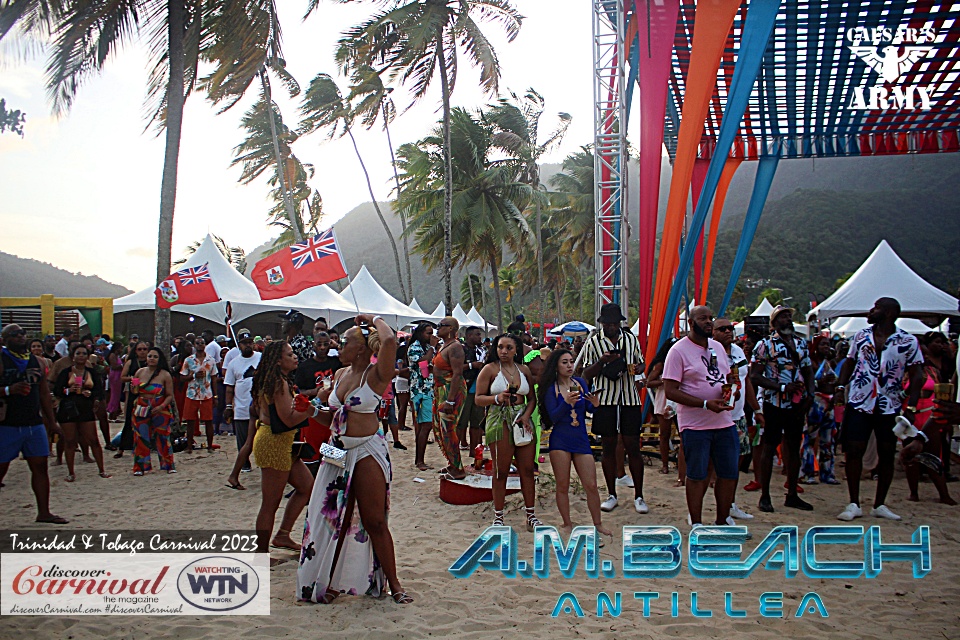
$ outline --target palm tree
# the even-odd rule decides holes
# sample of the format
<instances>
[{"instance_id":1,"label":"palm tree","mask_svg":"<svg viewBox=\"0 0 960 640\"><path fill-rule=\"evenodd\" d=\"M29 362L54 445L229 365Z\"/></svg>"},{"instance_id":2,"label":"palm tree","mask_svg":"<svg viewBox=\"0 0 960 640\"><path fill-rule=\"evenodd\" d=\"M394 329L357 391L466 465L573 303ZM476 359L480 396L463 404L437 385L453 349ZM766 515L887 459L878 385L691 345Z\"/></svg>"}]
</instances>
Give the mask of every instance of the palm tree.
<instances>
[{"instance_id":1,"label":"palm tree","mask_svg":"<svg viewBox=\"0 0 960 640\"><path fill-rule=\"evenodd\" d=\"M451 114L451 132L454 186L452 202L452 261L460 267L477 261L489 268L497 306L498 324L502 325L503 313L499 276L505 247L516 255L526 243L530 230L521 212L533 195L530 186L517 181L517 165L494 161L490 127L466 110L456 107ZM414 144L403 144L398 151L398 165L401 171L401 189L397 203L408 216L410 225L408 232L416 236L414 250L422 256L429 269L445 262L445 232L443 225L446 177L442 129Z\"/></svg>"},{"instance_id":2,"label":"palm tree","mask_svg":"<svg viewBox=\"0 0 960 640\"><path fill-rule=\"evenodd\" d=\"M475 274L469 273L464 275L460 288L460 296L461 300L469 299L471 306L479 311L483 309L483 286L481 278Z\"/></svg>"},{"instance_id":3,"label":"palm tree","mask_svg":"<svg viewBox=\"0 0 960 640\"><path fill-rule=\"evenodd\" d=\"M47 86L55 114L61 115L70 110L79 88L91 75L98 73L123 45L138 36L144 36L150 48L147 109L152 124L166 134L161 186L156 277L158 283L170 274L172 235L184 102L198 84L198 70L201 60L214 62L214 70L210 77L220 76L224 85L245 90L250 75L241 73L249 52L262 44L265 35L277 36L279 32L273 0L250 0L245 3L222 1L217 2L152 0L120 2L65 0L10 0L0 3L0 41L12 33L22 36L28 51L36 41L53 43L47 69ZM170 342L170 310L157 308L155 312L155 340L160 349L168 349ZM228 42L241 49L235 67L225 68L219 63L227 58L211 53ZM264 31L261 23L252 23L250 18L265 13L273 16L273 29ZM279 39L274 39L273 49L279 53Z\"/></svg>"},{"instance_id":4,"label":"palm tree","mask_svg":"<svg viewBox=\"0 0 960 640\"><path fill-rule=\"evenodd\" d=\"M246 137L234 150L234 159L230 166L243 166L239 182L247 185L265 173L269 174L268 183L273 188L270 193L275 205L269 210L268 225L279 226L283 231L271 247L274 251L300 241L307 235L315 235L322 216L322 201L319 194L309 186L308 181L314 174L314 166L301 162L292 151L292 146L300 136L285 125L275 103L270 100L266 90L262 90L260 99L245 113L241 122L247 133Z\"/></svg>"},{"instance_id":5,"label":"palm tree","mask_svg":"<svg viewBox=\"0 0 960 640\"><path fill-rule=\"evenodd\" d=\"M353 122L357 114L348 100L344 100L338 87L329 74L320 73L312 80L308 89L304 96L300 109L302 117L300 127L302 132L311 133L321 129L328 129L328 138L333 139L339 131L341 136L348 135L364 175L372 202L392 248L402 298L406 300L410 299L407 294L402 273L399 255L395 239L381 210L372 188L370 177L355 140L352 129Z\"/></svg>"},{"instance_id":6,"label":"palm tree","mask_svg":"<svg viewBox=\"0 0 960 640\"><path fill-rule=\"evenodd\" d=\"M212 236L214 244L231 266L241 274L245 273L247 266L245 251L240 246L233 247L229 246L223 238L214 234ZM203 241L194 241L184 250L187 256L194 254L201 245ZM187 258L183 258L174 262L172 266L179 266L187 262Z\"/></svg>"},{"instance_id":7,"label":"palm tree","mask_svg":"<svg viewBox=\"0 0 960 640\"><path fill-rule=\"evenodd\" d=\"M544 281L542 230L542 210L546 199L541 195L545 189L540 180L539 162L541 157L553 150L562 140L572 120L572 116L563 112L558 114L559 124L542 143L538 142L540 121L545 109L545 100L532 87L521 97L511 91L512 102L502 98L485 116L493 126L495 133L493 143L508 153L522 164L520 181L533 187L537 196L532 199L535 216L535 233L538 241L535 245L537 273L537 299L541 305L541 324L543 320L542 305L544 300L542 285Z\"/></svg>"},{"instance_id":8,"label":"palm tree","mask_svg":"<svg viewBox=\"0 0 960 640\"><path fill-rule=\"evenodd\" d=\"M518 34L523 18L513 7L510 0L409 0L403 5L402 0L394 6L378 13L365 22L345 31L336 55L343 70L365 65L388 72L402 83L411 83L415 103L425 96L436 74L440 78L443 118L442 151L445 176L442 225L445 303L449 309L453 306L451 277L453 265L453 208L454 186L451 135L451 96L456 80L458 47L463 50L473 64L480 67L482 88L489 94L497 94L500 68L496 53L475 20L498 22L505 30L509 42Z\"/></svg>"}]
</instances>

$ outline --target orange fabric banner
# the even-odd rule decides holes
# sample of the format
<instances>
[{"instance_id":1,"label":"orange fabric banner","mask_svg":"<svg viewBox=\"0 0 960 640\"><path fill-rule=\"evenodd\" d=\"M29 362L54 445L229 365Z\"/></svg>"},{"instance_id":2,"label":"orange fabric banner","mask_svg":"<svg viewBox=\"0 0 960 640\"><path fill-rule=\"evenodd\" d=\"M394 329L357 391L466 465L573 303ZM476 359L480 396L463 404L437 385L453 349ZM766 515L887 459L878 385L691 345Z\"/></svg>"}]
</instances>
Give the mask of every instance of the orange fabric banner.
<instances>
[{"instance_id":1,"label":"orange fabric banner","mask_svg":"<svg viewBox=\"0 0 960 640\"><path fill-rule=\"evenodd\" d=\"M723 50L735 16L741 4L741 0L702 0L697 3L697 20L695 24L689 69L687 77L675 160L660 249L649 334L652 338L647 341L646 358L649 363L656 354L666 308L679 260L678 252L693 169L706 118L715 86Z\"/></svg>"},{"instance_id":2,"label":"orange fabric banner","mask_svg":"<svg viewBox=\"0 0 960 640\"><path fill-rule=\"evenodd\" d=\"M726 194L731 181L742 161L740 157L727 158L718 185L712 209L710 226L700 294L697 300L697 304L706 304L710 278L720 220L722 213Z\"/></svg>"}]
</instances>

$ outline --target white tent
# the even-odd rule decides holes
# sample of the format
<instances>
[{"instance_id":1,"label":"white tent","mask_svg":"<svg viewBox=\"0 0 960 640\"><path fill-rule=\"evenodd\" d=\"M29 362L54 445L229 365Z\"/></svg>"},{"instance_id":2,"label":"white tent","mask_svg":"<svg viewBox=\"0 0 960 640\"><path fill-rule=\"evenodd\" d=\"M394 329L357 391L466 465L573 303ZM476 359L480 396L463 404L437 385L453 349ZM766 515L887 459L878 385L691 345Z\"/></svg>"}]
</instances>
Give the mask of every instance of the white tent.
<instances>
[{"instance_id":1,"label":"white tent","mask_svg":"<svg viewBox=\"0 0 960 640\"><path fill-rule=\"evenodd\" d=\"M202 266L205 262L222 302L197 305L177 305L172 309L222 324L224 319L226 301L231 301L234 326L257 313L296 309L310 317L325 316L332 325L356 314L355 306L325 285L310 288L294 296L268 301L261 300L255 285L230 265L214 243L212 236L208 234L194 254L190 256L181 268ZM114 300L114 313L155 309L154 287L150 287L124 297Z\"/></svg>"},{"instance_id":2,"label":"white tent","mask_svg":"<svg viewBox=\"0 0 960 640\"><path fill-rule=\"evenodd\" d=\"M769 315L775 308L769 301L765 296L762 301L754 311L749 315L754 316L760 316L769 317Z\"/></svg>"},{"instance_id":3,"label":"white tent","mask_svg":"<svg viewBox=\"0 0 960 640\"><path fill-rule=\"evenodd\" d=\"M831 324L830 329L831 334L835 334L840 335L846 338L851 337L859 331L869 326L866 318L860 317L843 317L835 319ZM935 329L928 326L919 320L912 318L899 318L896 323L897 327L913 335L922 335Z\"/></svg>"},{"instance_id":4,"label":"white tent","mask_svg":"<svg viewBox=\"0 0 960 640\"><path fill-rule=\"evenodd\" d=\"M841 287L808 314L808 319L815 316L820 320L844 316L864 316L873 306L879 297L893 297L901 304L901 317L909 317L959 315L957 299L929 284L911 269L893 250L884 239L869 257Z\"/></svg>"},{"instance_id":5,"label":"white tent","mask_svg":"<svg viewBox=\"0 0 960 640\"><path fill-rule=\"evenodd\" d=\"M686 310L684 308L678 315L680 335L684 335L688 331L687 326L687 319ZM639 318L631 328L631 332L635 335L639 336Z\"/></svg>"},{"instance_id":6,"label":"white tent","mask_svg":"<svg viewBox=\"0 0 960 640\"><path fill-rule=\"evenodd\" d=\"M485 320L476 309L474 306L467 314L469 324L473 326L484 327L486 331L497 331L498 326L490 323Z\"/></svg>"},{"instance_id":7,"label":"white tent","mask_svg":"<svg viewBox=\"0 0 960 640\"><path fill-rule=\"evenodd\" d=\"M455 307L452 313L453 318L457 320L461 327L465 326L470 323L470 321L467 315L464 311L459 303Z\"/></svg>"},{"instance_id":8,"label":"white tent","mask_svg":"<svg viewBox=\"0 0 960 640\"><path fill-rule=\"evenodd\" d=\"M413 309L419 313L423 313L423 311L415 297L414 297L409 305L411 309Z\"/></svg>"},{"instance_id":9,"label":"white tent","mask_svg":"<svg viewBox=\"0 0 960 640\"><path fill-rule=\"evenodd\" d=\"M434 311L432 315L435 317L440 318L446 317L447 314L445 304L441 301L437 307Z\"/></svg>"},{"instance_id":10,"label":"white tent","mask_svg":"<svg viewBox=\"0 0 960 640\"><path fill-rule=\"evenodd\" d=\"M364 264L350 284L339 294L343 298L351 302L356 299L361 311L367 313L375 313L382 316L394 327L401 327L413 321L424 319L431 320L437 319L414 309L394 298L376 282Z\"/></svg>"}]
</instances>

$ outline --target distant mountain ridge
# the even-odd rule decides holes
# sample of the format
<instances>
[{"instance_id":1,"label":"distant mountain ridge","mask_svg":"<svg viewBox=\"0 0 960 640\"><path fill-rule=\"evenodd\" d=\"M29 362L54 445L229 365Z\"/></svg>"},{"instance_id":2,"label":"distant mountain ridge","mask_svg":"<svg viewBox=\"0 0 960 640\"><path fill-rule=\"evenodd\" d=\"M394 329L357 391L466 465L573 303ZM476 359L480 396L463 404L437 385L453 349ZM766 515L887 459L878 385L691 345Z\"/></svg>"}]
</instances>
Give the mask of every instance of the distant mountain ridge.
<instances>
[{"instance_id":1,"label":"distant mountain ridge","mask_svg":"<svg viewBox=\"0 0 960 640\"><path fill-rule=\"evenodd\" d=\"M129 289L109 282L97 276L89 276L64 270L47 263L0 252L0 297L36 297L46 293L61 297L103 297L118 298L134 292Z\"/></svg>"}]
</instances>

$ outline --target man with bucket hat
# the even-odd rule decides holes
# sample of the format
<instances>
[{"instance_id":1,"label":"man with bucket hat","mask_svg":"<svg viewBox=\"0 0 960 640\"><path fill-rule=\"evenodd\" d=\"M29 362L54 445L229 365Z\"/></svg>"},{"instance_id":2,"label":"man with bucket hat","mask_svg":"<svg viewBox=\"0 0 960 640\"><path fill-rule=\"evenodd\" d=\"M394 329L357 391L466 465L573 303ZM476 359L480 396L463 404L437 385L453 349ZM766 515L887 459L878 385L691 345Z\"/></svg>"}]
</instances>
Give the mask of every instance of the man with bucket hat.
<instances>
[{"instance_id":1,"label":"man with bucket hat","mask_svg":"<svg viewBox=\"0 0 960 640\"><path fill-rule=\"evenodd\" d=\"M779 305L770 312L771 335L758 342L754 348L751 380L756 388L762 391L765 426L763 437L760 470L761 494L759 509L765 512L775 511L769 496L774 454L782 442L781 454L787 473L787 493L784 506L808 511L814 508L798 496L798 482L800 467L800 447L804 430L805 418L814 394L814 379L807 341L794 334L793 317L794 309Z\"/></svg>"},{"instance_id":2,"label":"man with bucket hat","mask_svg":"<svg viewBox=\"0 0 960 640\"><path fill-rule=\"evenodd\" d=\"M642 429L642 406L639 390L642 386L643 359L637 337L621 326L625 319L618 304L603 304L598 322L602 327L591 334L584 344L581 354L584 378L590 382L600 401L594 410L592 432L602 439L602 468L609 496L601 505L602 510L611 512L618 504L616 492L617 481L616 456L618 440L622 440L634 482L634 506L637 513L646 514L649 509L643 497L643 481L644 463L640 449L640 436Z\"/></svg>"}]
</instances>

